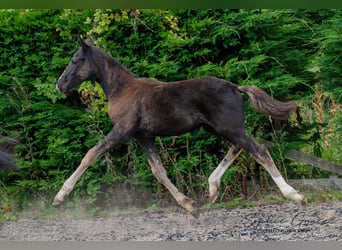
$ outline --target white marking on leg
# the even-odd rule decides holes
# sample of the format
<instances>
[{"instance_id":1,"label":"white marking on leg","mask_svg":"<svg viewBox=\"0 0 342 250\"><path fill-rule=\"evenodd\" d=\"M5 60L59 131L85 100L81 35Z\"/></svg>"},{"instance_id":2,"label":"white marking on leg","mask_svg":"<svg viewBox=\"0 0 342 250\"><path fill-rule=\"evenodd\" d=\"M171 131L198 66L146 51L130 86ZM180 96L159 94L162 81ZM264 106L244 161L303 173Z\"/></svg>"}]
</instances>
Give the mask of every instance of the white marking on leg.
<instances>
[{"instance_id":1,"label":"white marking on leg","mask_svg":"<svg viewBox=\"0 0 342 250\"><path fill-rule=\"evenodd\" d=\"M169 179L167 176L166 170L165 169L161 163L160 160L152 156L152 160L150 162L149 160L150 167L151 165L152 172L156 178L161 184L165 186L167 190L168 190L178 203L179 204L189 212L191 213L196 217L195 213L194 215L195 208L192 206L190 198L189 198L178 190L174 185Z\"/></svg>"},{"instance_id":2,"label":"white marking on leg","mask_svg":"<svg viewBox=\"0 0 342 250\"><path fill-rule=\"evenodd\" d=\"M80 165L79 166L74 172L64 183L62 187L55 197L53 203L53 205L58 205L64 201L64 197L70 193L73 189L76 183L90 165L96 160L98 156L95 153L94 147L88 151L88 152L82 160Z\"/></svg>"},{"instance_id":3,"label":"white marking on leg","mask_svg":"<svg viewBox=\"0 0 342 250\"><path fill-rule=\"evenodd\" d=\"M271 176L274 181L284 196L292 200L297 202L306 203L306 200L304 196L300 194L291 186L287 183L281 175L274 162L267 149L262 146L261 147L266 151L263 153L266 153L267 157L262 157L259 155L256 159L267 171Z\"/></svg>"},{"instance_id":4,"label":"white marking on leg","mask_svg":"<svg viewBox=\"0 0 342 250\"><path fill-rule=\"evenodd\" d=\"M60 190L55 197L53 203L53 205L58 205L64 201L64 197L68 195L73 189L75 185L78 180L83 174L86 169L87 168L83 169L82 170L81 172L79 168L65 181L65 182Z\"/></svg>"},{"instance_id":5,"label":"white marking on leg","mask_svg":"<svg viewBox=\"0 0 342 250\"><path fill-rule=\"evenodd\" d=\"M297 202L303 202L305 198L304 197L304 196L300 194L299 195L297 191L284 180L282 176L276 176L274 177L272 176L273 179L275 183L276 183L280 190L283 194L286 197Z\"/></svg>"},{"instance_id":6,"label":"white marking on leg","mask_svg":"<svg viewBox=\"0 0 342 250\"><path fill-rule=\"evenodd\" d=\"M153 174L160 183L168 190L178 203L181 206L191 213L194 217L198 217L198 213L192 205L191 199L179 191L169 179L167 176L167 173L163 165L159 154L153 142L148 140L141 139L139 142L141 147L146 154L148 162L151 167Z\"/></svg>"},{"instance_id":7,"label":"white marking on leg","mask_svg":"<svg viewBox=\"0 0 342 250\"><path fill-rule=\"evenodd\" d=\"M231 147L228 152L227 154L210 176L208 180L209 184L209 199L211 203L214 203L218 196L218 192L220 185L222 177L227 169L228 169L233 162L238 156L241 152L242 150L235 154L233 154L235 147Z\"/></svg>"}]
</instances>

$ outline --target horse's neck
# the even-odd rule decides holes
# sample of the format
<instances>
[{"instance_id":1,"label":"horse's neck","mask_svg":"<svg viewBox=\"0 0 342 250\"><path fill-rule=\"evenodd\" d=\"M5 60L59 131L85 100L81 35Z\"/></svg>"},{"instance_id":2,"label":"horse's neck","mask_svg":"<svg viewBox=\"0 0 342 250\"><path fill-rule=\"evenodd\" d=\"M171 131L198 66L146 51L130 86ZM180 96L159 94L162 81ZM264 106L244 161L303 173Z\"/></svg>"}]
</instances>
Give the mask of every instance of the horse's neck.
<instances>
[{"instance_id":1,"label":"horse's neck","mask_svg":"<svg viewBox=\"0 0 342 250\"><path fill-rule=\"evenodd\" d=\"M120 91L125 88L125 85L129 84L130 80L130 79L134 79L135 75L118 62L114 59L107 59L104 64L104 68L100 70L104 73L102 73L101 85L107 97L107 98L116 94Z\"/></svg>"}]
</instances>

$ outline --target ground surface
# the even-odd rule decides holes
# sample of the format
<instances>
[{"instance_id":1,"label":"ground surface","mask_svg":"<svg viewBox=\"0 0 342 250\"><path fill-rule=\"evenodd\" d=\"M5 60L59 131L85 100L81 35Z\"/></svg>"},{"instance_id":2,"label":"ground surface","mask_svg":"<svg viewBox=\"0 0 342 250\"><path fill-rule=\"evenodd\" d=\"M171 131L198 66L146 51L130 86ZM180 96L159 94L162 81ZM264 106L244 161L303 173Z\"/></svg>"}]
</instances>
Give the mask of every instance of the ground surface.
<instances>
[{"instance_id":1,"label":"ground surface","mask_svg":"<svg viewBox=\"0 0 342 250\"><path fill-rule=\"evenodd\" d=\"M137 210L116 212L111 212L108 216L101 218L67 219L58 219L39 221L31 219L20 219L16 221L0 222L0 240L59 241L68 241L72 240L81 241L105 240L154 241L212 241L231 240L235 241L256 240L266 241L271 240L342 240L342 201L317 204L310 204L305 208L290 202L279 205L265 205L249 208L221 209L203 209L199 218L195 219L180 209L176 211L162 210L152 212L147 210L142 211Z\"/></svg>"}]
</instances>

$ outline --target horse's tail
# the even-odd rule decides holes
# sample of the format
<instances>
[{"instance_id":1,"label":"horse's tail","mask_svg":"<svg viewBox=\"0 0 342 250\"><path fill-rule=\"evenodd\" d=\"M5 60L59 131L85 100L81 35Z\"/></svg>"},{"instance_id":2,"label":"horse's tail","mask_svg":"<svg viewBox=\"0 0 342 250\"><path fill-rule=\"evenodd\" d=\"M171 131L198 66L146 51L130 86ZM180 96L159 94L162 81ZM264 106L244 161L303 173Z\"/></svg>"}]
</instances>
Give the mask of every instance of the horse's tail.
<instances>
[{"instance_id":1,"label":"horse's tail","mask_svg":"<svg viewBox=\"0 0 342 250\"><path fill-rule=\"evenodd\" d=\"M295 101L283 102L274 99L265 92L259 88L254 86L238 86L239 91L246 93L249 97L251 101L253 107L258 111L265 114L280 120L287 120L292 113L296 111L296 105Z\"/></svg>"}]
</instances>

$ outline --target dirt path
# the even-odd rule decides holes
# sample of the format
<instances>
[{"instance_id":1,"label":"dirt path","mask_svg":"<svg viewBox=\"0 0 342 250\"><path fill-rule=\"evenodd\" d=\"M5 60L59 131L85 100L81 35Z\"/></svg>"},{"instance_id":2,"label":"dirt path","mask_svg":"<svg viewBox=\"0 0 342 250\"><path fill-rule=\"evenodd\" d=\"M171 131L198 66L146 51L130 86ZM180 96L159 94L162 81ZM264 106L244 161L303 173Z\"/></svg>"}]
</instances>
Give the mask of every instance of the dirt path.
<instances>
[{"instance_id":1,"label":"dirt path","mask_svg":"<svg viewBox=\"0 0 342 250\"><path fill-rule=\"evenodd\" d=\"M200 218L196 220L182 211L169 213L165 210L154 212L145 211L137 212L114 212L103 218L50 220L46 221L24 220L4 222L0 223L0 240L59 241L71 240L82 241L102 240L157 241L165 240L190 241L238 240L259 240L263 241L272 240L342 240L342 202L333 202L318 204L310 204L306 207L299 206L291 202L279 205L268 205L249 208L223 209L210 209L202 211Z\"/></svg>"}]
</instances>

